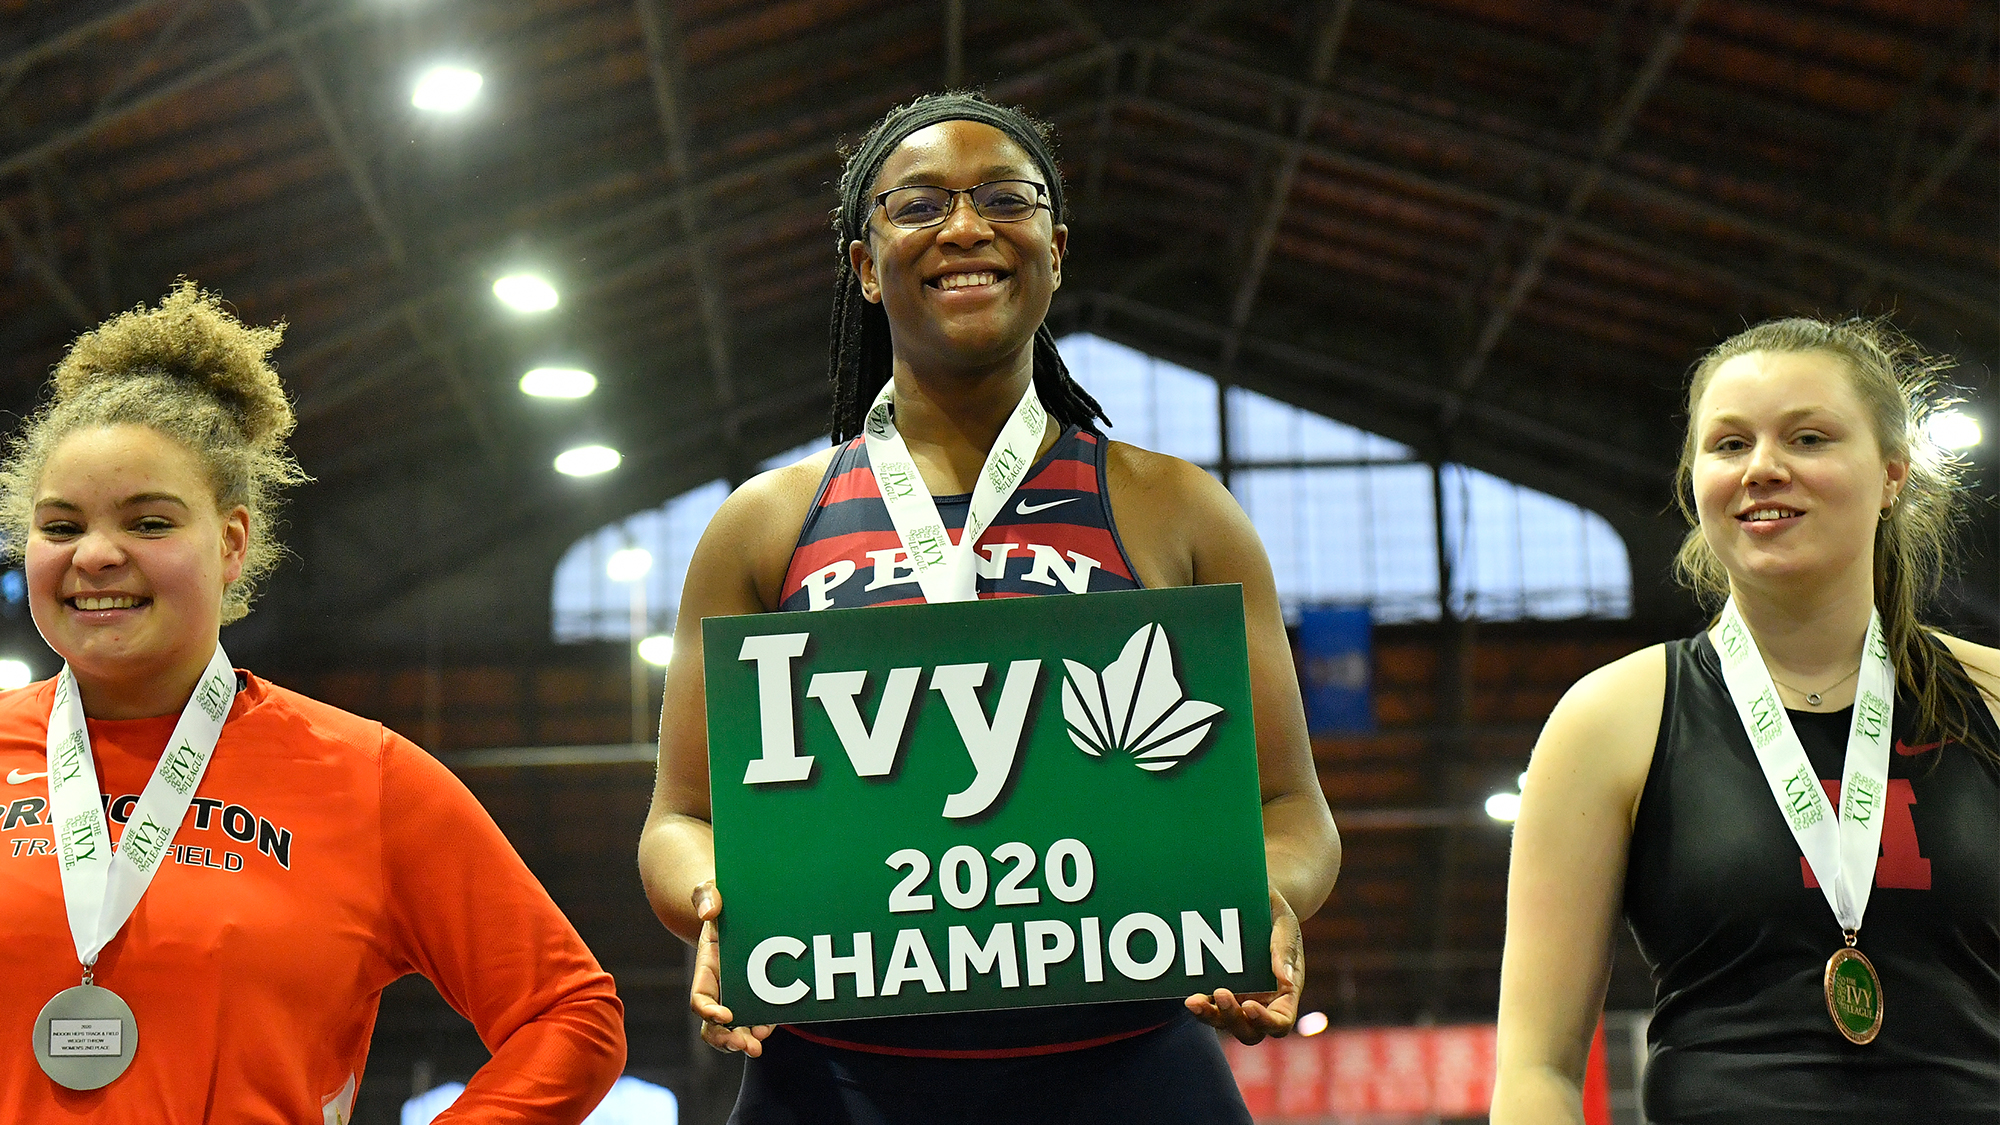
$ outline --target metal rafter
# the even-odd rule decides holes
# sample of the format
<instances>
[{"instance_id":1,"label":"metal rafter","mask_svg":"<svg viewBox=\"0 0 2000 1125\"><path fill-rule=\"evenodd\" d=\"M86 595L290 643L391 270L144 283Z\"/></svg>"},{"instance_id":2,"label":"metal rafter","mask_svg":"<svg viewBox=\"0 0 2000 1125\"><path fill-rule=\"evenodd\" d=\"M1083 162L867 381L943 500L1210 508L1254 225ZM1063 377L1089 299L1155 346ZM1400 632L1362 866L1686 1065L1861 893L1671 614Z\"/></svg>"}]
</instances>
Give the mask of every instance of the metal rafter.
<instances>
[{"instance_id":1,"label":"metal rafter","mask_svg":"<svg viewBox=\"0 0 2000 1125\"><path fill-rule=\"evenodd\" d=\"M0 203L0 233L19 268L32 276L78 327L88 327L98 319L64 278L56 263L38 252L8 209Z\"/></svg>"},{"instance_id":2,"label":"metal rafter","mask_svg":"<svg viewBox=\"0 0 2000 1125\"><path fill-rule=\"evenodd\" d=\"M680 35L671 6L666 0L634 0L645 43L647 67L654 94L659 123L666 140L668 163L677 186L676 209L687 240L688 263L694 282L705 333L707 355L718 401L724 408L726 418L736 418L730 410L736 400L730 348L728 313L704 215L705 192L686 189L695 182L687 122L682 111L681 91L685 84L679 57ZM731 448L738 444L740 436L733 421L724 426L724 440Z\"/></svg>"},{"instance_id":3,"label":"metal rafter","mask_svg":"<svg viewBox=\"0 0 2000 1125\"><path fill-rule=\"evenodd\" d=\"M84 236L92 280L97 290L97 308L115 309L122 304L122 288L120 282L125 273L122 253L108 221L84 191L53 161L38 170L38 175L78 219Z\"/></svg>"},{"instance_id":4,"label":"metal rafter","mask_svg":"<svg viewBox=\"0 0 2000 1125\"><path fill-rule=\"evenodd\" d=\"M1495 213L1501 216L1543 225L1554 223L1560 215L1554 210L1451 181L1435 175L1385 164L1308 141L1303 147L1314 163L1359 176L1407 187L1424 195ZM1741 292L1795 307L1809 306L1821 299L1746 273L1730 265L1702 260L1680 250L1580 219L1571 222L1570 235L1645 260L1658 262L1727 285ZM1283 146L1293 142L1286 135L1192 110L1162 100L1127 96L1126 101L1180 125L1260 146Z\"/></svg>"},{"instance_id":5,"label":"metal rafter","mask_svg":"<svg viewBox=\"0 0 2000 1125\"><path fill-rule=\"evenodd\" d=\"M2000 105L1994 105L1974 114L1947 151L1936 161L1925 175L1891 210L1888 217L1888 230L1899 231L1963 164L1968 159L1979 142L1992 134L2000 120Z\"/></svg>"},{"instance_id":6,"label":"metal rafter","mask_svg":"<svg viewBox=\"0 0 2000 1125\"><path fill-rule=\"evenodd\" d=\"M1606 169L1599 188L1637 202L1660 207L1841 266L1862 275L1880 276L1904 289L1986 323L1994 302L1903 266L1886 257L1855 248L1851 240L1825 236L1732 209L1683 190L1620 171ZM1581 177L1588 164L1568 153L1515 137L1533 132L1527 127L1487 132L1431 115L1336 91L1327 94L1327 105L1358 117L1519 162L1568 178ZM1176 64L1209 71L1238 83L1255 83L1305 94L1310 88L1288 77L1209 56L1163 49L1159 57ZM1217 133L1236 136L1263 145L1287 143L1285 137L1160 100L1149 104ZM1312 153L1316 162L1397 178L1413 176L1446 186L1449 182L1323 148ZM1582 220L1571 220L1571 234L1585 229ZM1476 189L1453 188L1484 196Z\"/></svg>"},{"instance_id":7,"label":"metal rafter","mask_svg":"<svg viewBox=\"0 0 2000 1125\"><path fill-rule=\"evenodd\" d=\"M827 144L816 137L700 179L692 179L613 213L569 229L544 244L551 257L580 254L678 210L691 199L703 199L775 176L787 174L828 158ZM392 306L312 341L290 355L287 362L298 370L392 328L401 319L401 309ZM1012 91L1047 79L1108 62L1117 56L1114 47L1091 47L989 84L989 92L998 99L1013 96ZM651 170L642 174L621 170L573 194L588 199L627 181L649 182L659 176ZM712 244L726 245L743 230L768 226L768 216L743 220L707 232ZM408 302L420 307L444 301L460 292L459 284L439 284L412 295ZM452 267L439 272L449 277L464 273L464 268ZM502 224L503 228L519 226L518 220Z\"/></svg>"},{"instance_id":8,"label":"metal rafter","mask_svg":"<svg viewBox=\"0 0 2000 1125\"><path fill-rule=\"evenodd\" d=\"M22 172L98 135L103 130L182 94L261 61L295 43L301 43L334 28L357 21L371 13L365 5L356 5L273 31L250 44L208 64L190 69L117 105L101 108L80 124L59 130L0 159L0 176Z\"/></svg>"},{"instance_id":9,"label":"metal rafter","mask_svg":"<svg viewBox=\"0 0 2000 1125\"><path fill-rule=\"evenodd\" d=\"M85 20L16 52L0 62L0 100L5 100L18 86L29 70L37 63L72 50L96 36L143 12L159 6L168 0L135 0L111 11Z\"/></svg>"},{"instance_id":10,"label":"metal rafter","mask_svg":"<svg viewBox=\"0 0 2000 1125\"><path fill-rule=\"evenodd\" d=\"M1330 78L1334 59L1354 6L1354 0L1336 0L1315 41L1311 70L1312 89L1299 103L1291 141L1281 150L1278 167L1272 180L1266 205L1254 226L1248 259L1229 309L1230 334L1224 339L1222 361L1225 367L1234 366L1239 335L1250 319L1266 270L1275 238L1289 203L1293 180L1306 150L1306 143L1319 114L1326 84Z\"/></svg>"},{"instance_id":11,"label":"metal rafter","mask_svg":"<svg viewBox=\"0 0 2000 1125\"><path fill-rule=\"evenodd\" d=\"M288 37L281 44L349 181L397 274L407 274L408 259L407 242L382 202L382 196L315 62L306 54L302 40ZM398 318L420 350L432 359L494 470L504 470L506 458L500 441L456 350L432 327L414 301L402 301L397 308ZM271 37L276 23L263 0L239 0L262 36Z\"/></svg>"},{"instance_id":12,"label":"metal rafter","mask_svg":"<svg viewBox=\"0 0 2000 1125\"><path fill-rule=\"evenodd\" d=\"M120 72L112 86L101 95L93 107L93 113L101 112L112 105L138 81L150 63L175 40L186 24L205 4L208 0L185 0L162 26L145 49L131 59L120 59Z\"/></svg>"},{"instance_id":13,"label":"metal rafter","mask_svg":"<svg viewBox=\"0 0 2000 1125\"><path fill-rule=\"evenodd\" d=\"M1456 375L1455 383L1460 393L1469 390L1479 381L1489 357L1527 295L1536 285L1553 254L1604 179L1610 158L1621 148L1641 108L1646 104L1684 43L1686 30L1702 0L1683 0L1671 20L1656 40L1647 61L1602 129L1589 162L1580 178L1573 184L1560 216L1545 228L1517 269L1509 290L1492 309ZM1448 406L1447 415L1454 415L1457 408Z\"/></svg>"}]
</instances>

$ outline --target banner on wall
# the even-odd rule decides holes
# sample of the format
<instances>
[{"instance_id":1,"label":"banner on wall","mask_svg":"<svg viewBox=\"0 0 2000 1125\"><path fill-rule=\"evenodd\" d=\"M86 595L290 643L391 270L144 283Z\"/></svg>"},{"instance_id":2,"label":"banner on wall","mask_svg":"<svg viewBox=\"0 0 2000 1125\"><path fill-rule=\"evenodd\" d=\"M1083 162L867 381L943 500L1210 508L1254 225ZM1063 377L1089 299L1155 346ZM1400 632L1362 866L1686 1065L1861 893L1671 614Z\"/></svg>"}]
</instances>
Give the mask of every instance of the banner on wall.
<instances>
[{"instance_id":1,"label":"banner on wall","mask_svg":"<svg viewBox=\"0 0 2000 1125\"><path fill-rule=\"evenodd\" d=\"M1319 734L1368 732L1374 729L1372 702L1372 612L1365 606L1308 606L1301 611L1298 631L1300 680L1310 733Z\"/></svg>"},{"instance_id":2,"label":"banner on wall","mask_svg":"<svg viewBox=\"0 0 2000 1125\"><path fill-rule=\"evenodd\" d=\"M741 1023L773 1023L1171 997L1224 987L1248 993L1273 990L1261 809L1240 585L713 618L703 622L713 825L720 889L721 997Z\"/></svg>"},{"instance_id":3,"label":"banner on wall","mask_svg":"<svg viewBox=\"0 0 2000 1125\"><path fill-rule=\"evenodd\" d=\"M1296 1035L1248 1047L1226 1037L1227 1058L1250 1112L1259 1125L1358 1121L1483 1118L1491 1109L1496 1061L1494 1024L1335 1028L1310 1037ZM1583 1097L1586 1125L1612 1125L1603 1027L1599 1026L1587 1064Z\"/></svg>"}]
</instances>

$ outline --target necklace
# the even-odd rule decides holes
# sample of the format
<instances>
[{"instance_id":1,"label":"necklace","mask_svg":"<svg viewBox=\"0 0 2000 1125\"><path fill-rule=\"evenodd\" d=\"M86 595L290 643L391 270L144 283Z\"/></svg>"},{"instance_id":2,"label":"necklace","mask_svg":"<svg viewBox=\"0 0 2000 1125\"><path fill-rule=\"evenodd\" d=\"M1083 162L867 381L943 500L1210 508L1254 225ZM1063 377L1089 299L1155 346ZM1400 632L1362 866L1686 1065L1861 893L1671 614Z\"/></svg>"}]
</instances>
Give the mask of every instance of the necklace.
<instances>
[{"instance_id":1,"label":"necklace","mask_svg":"<svg viewBox=\"0 0 2000 1125\"><path fill-rule=\"evenodd\" d=\"M1860 670L1858 665L1855 670L1851 671L1825 687L1816 691L1807 692L1779 680L1775 676L1771 677L1774 683L1786 688L1796 695L1803 696L1809 706L1820 706L1824 693L1839 686L1857 675Z\"/></svg>"}]
</instances>

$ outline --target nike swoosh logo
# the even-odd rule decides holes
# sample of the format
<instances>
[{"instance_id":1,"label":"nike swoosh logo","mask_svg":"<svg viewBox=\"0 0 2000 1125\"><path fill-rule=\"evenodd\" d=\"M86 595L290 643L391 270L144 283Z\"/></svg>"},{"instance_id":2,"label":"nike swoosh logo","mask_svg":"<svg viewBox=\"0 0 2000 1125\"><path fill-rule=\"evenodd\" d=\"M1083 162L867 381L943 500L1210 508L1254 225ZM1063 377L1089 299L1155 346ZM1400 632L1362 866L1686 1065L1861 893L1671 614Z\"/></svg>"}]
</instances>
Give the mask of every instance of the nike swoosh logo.
<instances>
[{"instance_id":1,"label":"nike swoosh logo","mask_svg":"<svg viewBox=\"0 0 2000 1125\"><path fill-rule=\"evenodd\" d=\"M1016 509L1017 513L1024 516L1082 499L1079 497L1073 496L1040 504L1031 504L1024 499L1019 502Z\"/></svg>"},{"instance_id":2,"label":"nike swoosh logo","mask_svg":"<svg viewBox=\"0 0 2000 1125\"><path fill-rule=\"evenodd\" d=\"M1911 746L1898 739L1895 743L1894 748L1897 754L1904 756L1916 756L1939 748L1943 744L1940 742Z\"/></svg>"},{"instance_id":3,"label":"nike swoosh logo","mask_svg":"<svg viewBox=\"0 0 2000 1125\"><path fill-rule=\"evenodd\" d=\"M8 783L16 785L47 776L47 772L28 773L15 769L9 772L7 779Z\"/></svg>"}]
</instances>

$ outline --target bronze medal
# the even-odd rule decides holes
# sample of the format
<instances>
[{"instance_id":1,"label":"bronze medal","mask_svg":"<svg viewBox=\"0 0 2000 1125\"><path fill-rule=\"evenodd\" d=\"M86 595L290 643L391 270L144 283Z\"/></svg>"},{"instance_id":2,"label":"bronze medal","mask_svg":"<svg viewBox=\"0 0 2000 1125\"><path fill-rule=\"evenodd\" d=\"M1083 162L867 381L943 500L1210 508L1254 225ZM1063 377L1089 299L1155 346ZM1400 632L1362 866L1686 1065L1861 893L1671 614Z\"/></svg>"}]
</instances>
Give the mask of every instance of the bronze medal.
<instances>
[{"instance_id":1,"label":"bronze medal","mask_svg":"<svg viewBox=\"0 0 2000 1125\"><path fill-rule=\"evenodd\" d=\"M1882 1025L1884 1009L1880 978L1870 962L1859 950L1850 946L1838 949L1826 963L1823 982L1828 1011L1836 1027L1845 1038L1858 1045L1868 1044L1876 1038Z\"/></svg>"}]
</instances>

